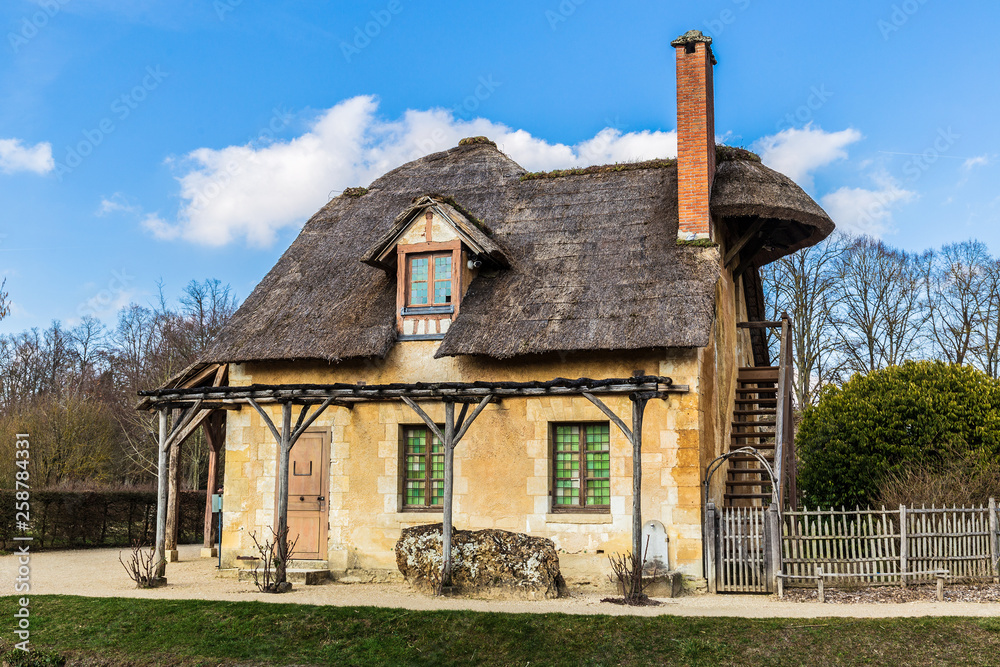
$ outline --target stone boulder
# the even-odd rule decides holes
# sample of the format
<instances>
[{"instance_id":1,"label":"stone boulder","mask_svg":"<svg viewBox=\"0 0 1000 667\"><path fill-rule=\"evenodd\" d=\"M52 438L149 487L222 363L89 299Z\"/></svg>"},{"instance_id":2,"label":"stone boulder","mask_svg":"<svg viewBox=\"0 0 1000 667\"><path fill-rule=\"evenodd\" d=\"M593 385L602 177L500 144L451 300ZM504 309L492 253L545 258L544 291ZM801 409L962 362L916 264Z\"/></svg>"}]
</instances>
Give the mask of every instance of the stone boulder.
<instances>
[{"instance_id":1,"label":"stone boulder","mask_svg":"<svg viewBox=\"0 0 1000 667\"><path fill-rule=\"evenodd\" d=\"M565 588L554 543L548 539L495 529L465 531L452 529L452 592L494 599L549 599L558 597L561 589ZM395 548L397 566L407 582L422 592L432 594L437 591L441 577L443 528L441 523L405 528Z\"/></svg>"}]
</instances>

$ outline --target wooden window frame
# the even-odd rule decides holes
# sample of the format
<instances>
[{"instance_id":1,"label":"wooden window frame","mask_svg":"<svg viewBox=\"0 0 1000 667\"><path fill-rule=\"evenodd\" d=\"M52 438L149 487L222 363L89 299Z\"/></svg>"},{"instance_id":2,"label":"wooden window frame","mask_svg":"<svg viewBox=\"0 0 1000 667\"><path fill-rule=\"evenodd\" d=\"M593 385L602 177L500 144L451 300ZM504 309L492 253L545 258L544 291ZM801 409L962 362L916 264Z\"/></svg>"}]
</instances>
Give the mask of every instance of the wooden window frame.
<instances>
[{"instance_id":1,"label":"wooden window frame","mask_svg":"<svg viewBox=\"0 0 1000 667\"><path fill-rule=\"evenodd\" d=\"M400 429L399 441L400 463L400 506L400 512L422 512L439 513L443 511L443 505L432 505L426 504L431 496L432 482L439 481L443 483L443 470L440 478L433 477L431 462L433 440L437 437L423 424L401 424ZM407 505L406 483L408 479L407 454L407 432L412 430L423 430L427 437L427 450L424 454L425 460L424 470L425 474L424 479L425 484L424 493L424 505ZM444 427L439 424L439 428L443 431ZM444 453L439 454L443 460Z\"/></svg>"},{"instance_id":2,"label":"wooden window frame","mask_svg":"<svg viewBox=\"0 0 1000 667\"><path fill-rule=\"evenodd\" d=\"M436 290L436 283L444 280L444 278L438 278L435 271L435 259L449 257L453 266L455 261L454 252L450 251L442 252L408 252L405 257L405 281L406 291L404 301L404 307L408 309L432 309L450 306L454 305L456 288L454 281L454 267L452 266L448 272L447 279L451 287L450 293L451 299L446 302L438 303L434 301ZM413 259L427 258L428 262L426 283L428 296L428 302L423 304L412 304L412 265Z\"/></svg>"},{"instance_id":3,"label":"wooden window frame","mask_svg":"<svg viewBox=\"0 0 1000 667\"><path fill-rule=\"evenodd\" d=\"M445 242L430 242L401 245L397 245L397 330L402 333L404 319L454 319L459 313L463 290L463 252L460 239ZM409 255L430 253L435 254L444 254L449 252L452 254L452 291L451 312L441 313L436 311L442 310L442 306L424 305L408 306L409 288Z\"/></svg>"},{"instance_id":4,"label":"wooden window frame","mask_svg":"<svg viewBox=\"0 0 1000 667\"><path fill-rule=\"evenodd\" d=\"M554 422L550 424L549 435L550 439L551 469L549 476L551 514L610 514L611 448L611 434L610 423L606 421L574 421L572 422ZM556 463L557 449L557 443L556 432L558 427L571 427L580 426L580 438L577 444L580 457L578 470L580 482L579 503L571 505L557 504L556 485L558 471ZM586 428L603 427L608 430L608 444L607 448L609 468L608 477L587 477L585 460L586 448ZM586 481L594 479L605 480L609 481L609 503L605 505L589 505L583 504L586 500Z\"/></svg>"}]
</instances>

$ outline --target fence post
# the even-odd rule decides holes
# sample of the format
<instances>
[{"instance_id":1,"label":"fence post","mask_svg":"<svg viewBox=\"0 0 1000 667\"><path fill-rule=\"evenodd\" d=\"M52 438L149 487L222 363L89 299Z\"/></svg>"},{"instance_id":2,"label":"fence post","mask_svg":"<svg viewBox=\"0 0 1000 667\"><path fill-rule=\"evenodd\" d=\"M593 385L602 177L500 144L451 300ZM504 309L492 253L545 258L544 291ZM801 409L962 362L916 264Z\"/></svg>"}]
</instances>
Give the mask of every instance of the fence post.
<instances>
[{"instance_id":1,"label":"fence post","mask_svg":"<svg viewBox=\"0 0 1000 667\"><path fill-rule=\"evenodd\" d=\"M777 589L778 575L781 570L781 519L777 504L772 502L765 514L765 563L768 587L773 591Z\"/></svg>"},{"instance_id":2,"label":"fence post","mask_svg":"<svg viewBox=\"0 0 1000 667\"><path fill-rule=\"evenodd\" d=\"M989 498L989 519L990 541L991 563L993 578L994 583L1000 583L1000 529L998 529L998 513L997 502L995 498Z\"/></svg>"},{"instance_id":3,"label":"fence post","mask_svg":"<svg viewBox=\"0 0 1000 667\"><path fill-rule=\"evenodd\" d=\"M908 564L908 547L907 526L906 507L901 504L899 509L900 519L900 571L901 587L906 589L906 575Z\"/></svg>"},{"instance_id":4,"label":"fence post","mask_svg":"<svg viewBox=\"0 0 1000 667\"><path fill-rule=\"evenodd\" d=\"M817 581L818 601L821 603L825 602L825 595L823 573L823 568L820 566L816 566L815 573L816 573Z\"/></svg>"},{"instance_id":5,"label":"fence post","mask_svg":"<svg viewBox=\"0 0 1000 667\"><path fill-rule=\"evenodd\" d=\"M717 566L716 562L718 557L717 529L716 510L713 501L709 501L706 506L705 513L704 538L705 562L704 566L708 589L709 593L718 593L717 574Z\"/></svg>"}]
</instances>

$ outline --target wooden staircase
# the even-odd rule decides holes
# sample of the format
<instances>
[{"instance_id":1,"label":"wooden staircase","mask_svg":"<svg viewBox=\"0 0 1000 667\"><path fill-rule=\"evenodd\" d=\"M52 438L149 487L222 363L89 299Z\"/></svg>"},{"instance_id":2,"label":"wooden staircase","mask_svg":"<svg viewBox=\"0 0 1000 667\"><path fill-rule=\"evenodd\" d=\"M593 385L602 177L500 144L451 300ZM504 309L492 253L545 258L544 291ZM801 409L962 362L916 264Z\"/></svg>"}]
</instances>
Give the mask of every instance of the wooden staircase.
<instances>
[{"instance_id":1,"label":"wooden staircase","mask_svg":"<svg viewBox=\"0 0 1000 667\"><path fill-rule=\"evenodd\" d=\"M738 373L729 453L744 447L753 447L774 467L776 426L778 417L778 393L779 367L774 366L740 368ZM736 454L728 458L723 507L757 507L769 505L772 497L771 480L766 470L754 456L747 454Z\"/></svg>"}]
</instances>

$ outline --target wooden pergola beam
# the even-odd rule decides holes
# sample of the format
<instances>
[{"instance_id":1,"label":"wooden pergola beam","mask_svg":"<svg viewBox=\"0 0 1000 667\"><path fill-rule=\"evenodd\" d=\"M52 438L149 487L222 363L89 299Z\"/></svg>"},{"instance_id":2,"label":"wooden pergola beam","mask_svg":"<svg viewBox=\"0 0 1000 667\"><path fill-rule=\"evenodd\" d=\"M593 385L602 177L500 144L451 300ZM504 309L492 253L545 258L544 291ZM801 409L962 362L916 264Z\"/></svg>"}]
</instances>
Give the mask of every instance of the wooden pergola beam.
<instances>
[{"instance_id":1,"label":"wooden pergola beam","mask_svg":"<svg viewBox=\"0 0 1000 667\"><path fill-rule=\"evenodd\" d=\"M290 401L320 403L331 397L334 405L345 405L356 402L383 401L406 397L412 399L447 399L456 402L478 402L488 395L500 400L506 397L557 396L591 394L624 394L636 392L683 393L690 389L685 385L674 385L670 377L645 376L637 378L560 380L545 382L452 383L393 385L255 385L239 387L203 387L187 389L163 389L139 392L146 397L150 408L157 408L164 404L190 404L193 400L200 399L212 405L246 403L252 397L257 403Z\"/></svg>"}]
</instances>

